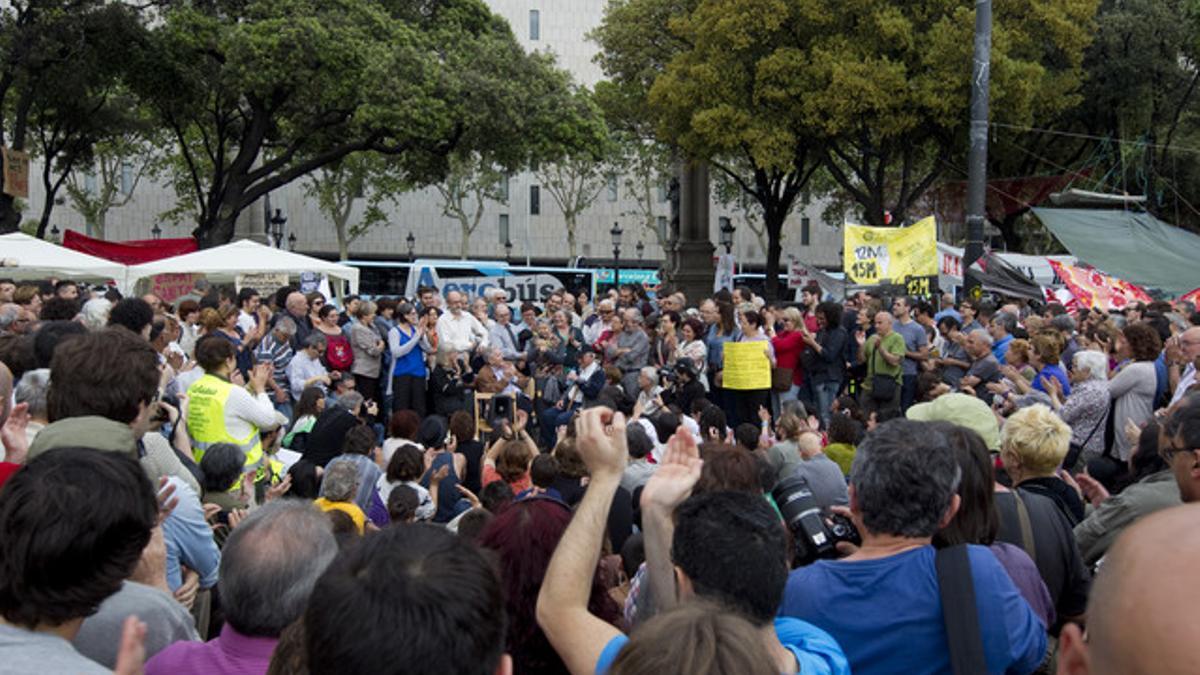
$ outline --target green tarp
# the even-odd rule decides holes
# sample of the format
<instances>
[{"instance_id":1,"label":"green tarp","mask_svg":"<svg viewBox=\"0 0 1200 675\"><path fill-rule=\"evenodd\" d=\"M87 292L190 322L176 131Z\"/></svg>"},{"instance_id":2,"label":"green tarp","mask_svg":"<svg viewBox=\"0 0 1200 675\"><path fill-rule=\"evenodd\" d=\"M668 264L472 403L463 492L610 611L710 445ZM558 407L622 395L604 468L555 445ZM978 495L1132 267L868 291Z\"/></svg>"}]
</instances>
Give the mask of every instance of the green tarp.
<instances>
[{"instance_id":1,"label":"green tarp","mask_svg":"<svg viewBox=\"0 0 1200 675\"><path fill-rule=\"evenodd\" d=\"M1200 236L1163 222L1148 213L1116 210L1034 208L1033 212L1070 252L1080 260L1112 276L1149 288L1159 289L1173 295L1185 293L1200 285Z\"/></svg>"}]
</instances>

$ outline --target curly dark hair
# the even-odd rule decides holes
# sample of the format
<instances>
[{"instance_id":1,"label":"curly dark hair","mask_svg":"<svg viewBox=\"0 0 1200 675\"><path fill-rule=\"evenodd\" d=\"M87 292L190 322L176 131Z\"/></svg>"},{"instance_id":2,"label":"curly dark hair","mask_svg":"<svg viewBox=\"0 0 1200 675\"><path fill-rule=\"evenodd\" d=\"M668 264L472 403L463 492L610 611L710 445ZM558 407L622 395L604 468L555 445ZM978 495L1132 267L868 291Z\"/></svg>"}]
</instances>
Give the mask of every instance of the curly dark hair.
<instances>
[{"instance_id":1,"label":"curly dark hair","mask_svg":"<svg viewBox=\"0 0 1200 675\"><path fill-rule=\"evenodd\" d=\"M1129 346L1132 359L1136 361L1153 361L1157 359L1162 349L1162 342L1156 330L1144 323L1135 323L1126 326L1122 331L1125 339Z\"/></svg>"}]
</instances>

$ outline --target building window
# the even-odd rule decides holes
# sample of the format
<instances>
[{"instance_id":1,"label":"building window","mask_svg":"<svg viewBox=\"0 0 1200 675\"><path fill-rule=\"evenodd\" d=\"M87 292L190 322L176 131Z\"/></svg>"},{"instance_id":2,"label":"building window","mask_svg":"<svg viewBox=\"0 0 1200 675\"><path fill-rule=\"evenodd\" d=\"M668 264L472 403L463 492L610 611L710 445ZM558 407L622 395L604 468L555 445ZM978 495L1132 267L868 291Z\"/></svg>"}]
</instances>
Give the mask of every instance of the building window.
<instances>
[{"instance_id":1,"label":"building window","mask_svg":"<svg viewBox=\"0 0 1200 675\"><path fill-rule=\"evenodd\" d=\"M664 181L658 184L657 190L657 194L658 202L662 203L667 201L669 193L669 187L667 182Z\"/></svg>"},{"instance_id":2,"label":"building window","mask_svg":"<svg viewBox=\"0 0 1200 675\"><path fill-rule=\"evenodd\" d=\"M607 182L608 202L616 202L618 199L618 180L616 174L610 174L607 178Z\"/></svg>"},{"instance_id":3,"label":"building window","mask_svg":"<svg viewBox=\"0 0 1200 675\"><path fill-rule=\"evenodd\" d=\"M126 196L129 195L133 188L133 167L128 163L122 163L121 167L120 186L121 193Z\"/></svg>"},{"instance_id":4,"label":"building window","mask_svg":"<svg viewBox=\"0 0 1200 675\"><path fill-rule=\"evenodd\" d=\"M510 177L508 174L504 174L499 180L497 187L497 192L499 196L499 200L503 203L507 203L510 197Z\"/></svg>"},{"instance_id":5,"label":"building window","mask_svg":"<svg viewBox=\"0 0 1200 675\"><path fill-rule=\"evenodd\" d=\"M502 245L510 241L509 218L509 214L499 214L499 244Z\"/></svg>"},{"instance_id":6,"label":"building window","mask_svg":"<svg viewBox=\"0 0 1200 675\"><path fill-rule=\"evenodd\" d=\"M801 246L810 246L810 219L807 217L801 217Z\"/></svg>"},{"instance_id":7,"label":"building window","mask_svg":"<svg viewBox=\"0 0 1200 675\"><path fill-rule=\"evenodd\" d=\"M664 216L658 216L656 221L658 233L660 241L669 241L668 222L668 218Z\"/></svg>"},{"instance_id":8,"label":"building window","mask_svg":"<svg viewBox=\"0 0 1200 675\"><path fill-rule=\"evenodd\" d=\"M529 39L532 41L536 41L540 39L540 11L536 9L532 9L529 13Z\"/></svg>"},{"instance_id":9,"label":"building window","mask_svg":"<svg viewBox=\"0 0 1200 675\"><path fill-rule=\"evenodd\" d=\"M536 185L531 185L530 188L529 211L530 215L540 215L540 186Z\"/></svg>"}]
</instances>

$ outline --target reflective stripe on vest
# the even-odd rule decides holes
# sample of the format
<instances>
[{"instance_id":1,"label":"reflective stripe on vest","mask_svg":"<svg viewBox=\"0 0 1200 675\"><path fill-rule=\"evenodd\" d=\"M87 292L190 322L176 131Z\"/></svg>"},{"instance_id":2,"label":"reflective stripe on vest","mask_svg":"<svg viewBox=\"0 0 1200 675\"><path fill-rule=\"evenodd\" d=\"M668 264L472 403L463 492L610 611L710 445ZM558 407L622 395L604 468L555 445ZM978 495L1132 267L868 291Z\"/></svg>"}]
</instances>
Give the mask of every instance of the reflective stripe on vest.
<instances>
[{"instance_id":1,"label":"reflective stripe on vest","mask_svg":"<svg viewBox=\"0 0 1200 675\"><path fill-rule=\"evenodd\" d=\"M208 374L206 374L188 388L189 405L186 423L193 448L194 460L199 463L208 449L218 443L231 443L238 446L246 455L245 467L249 469L259 467L264 458L258 428L254 429L248 437L241 439L233 437L227 430L225 422L225 407L233 387L230 383Z\"/></svg>"}]
</instances>

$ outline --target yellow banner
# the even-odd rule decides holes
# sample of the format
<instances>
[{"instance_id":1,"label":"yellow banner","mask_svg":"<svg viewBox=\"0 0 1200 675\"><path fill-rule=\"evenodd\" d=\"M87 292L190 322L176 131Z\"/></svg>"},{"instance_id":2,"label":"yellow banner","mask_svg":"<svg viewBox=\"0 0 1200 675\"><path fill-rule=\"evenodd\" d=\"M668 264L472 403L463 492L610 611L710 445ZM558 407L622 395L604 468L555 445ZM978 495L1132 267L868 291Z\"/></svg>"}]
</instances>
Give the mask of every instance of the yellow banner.
<instances>
[{"instance_id":1,"label":"yellow banner","mask_svg":"<svg viewBox=\"0 0 1200 675\"><path fill-rule=\"evenodd\" d=\"M732 390L758 390L771 388L771 365L766 353L768 343L764 341L755 342L729 342L724 345L723 387Z\"/></svg>"},{"instance_id":2,"label":"yellow banner","mask_svg":"<svg viewBox=\"0 0 1200 675\"><path fill-rule=\"evenodd\" d=\"M847 224L844 228L844 272L849 283L859 285L873 285L883 283L901 284L913 277L934 276L938 274L938 257L935 219L930 216L906 228L879 228Z\"/></svg>"}]
</instances>

